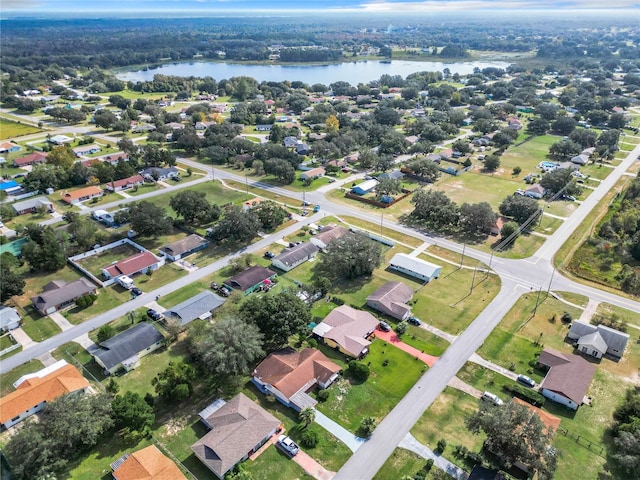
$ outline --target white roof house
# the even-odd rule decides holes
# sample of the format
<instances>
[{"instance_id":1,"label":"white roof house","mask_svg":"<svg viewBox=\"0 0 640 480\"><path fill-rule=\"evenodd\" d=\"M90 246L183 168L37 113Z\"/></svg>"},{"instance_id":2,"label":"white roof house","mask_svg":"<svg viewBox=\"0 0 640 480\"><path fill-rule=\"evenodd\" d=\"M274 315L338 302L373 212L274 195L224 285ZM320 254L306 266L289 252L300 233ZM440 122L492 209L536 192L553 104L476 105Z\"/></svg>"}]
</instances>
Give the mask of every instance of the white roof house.
<instances>
[{"instance_id":1,"label":"white roof house","mask_svg":"<svg viewBox=\"0 0 640 480\"><path fill-rule=\"evenodd\" d=\"M441 272L442 267L418 258L400 253L396 253L390 262L390 268L401 272L405 274L427 282L439 277Z\"/></svg>"},{"instance_id":2,"label":"white roof house","mask_svg":"<svg viewBox=\"0 0 640 480\"><path fill-rule=\"evenodd\" d=\"M595 357L600 358L606 354L621 358L623 354L629 339L629 335L623 332L601 325L594 325L577 320L573 322L568 334L568 338L577 341L578 349L581 352Z\"/></svg>"}]
</instances>

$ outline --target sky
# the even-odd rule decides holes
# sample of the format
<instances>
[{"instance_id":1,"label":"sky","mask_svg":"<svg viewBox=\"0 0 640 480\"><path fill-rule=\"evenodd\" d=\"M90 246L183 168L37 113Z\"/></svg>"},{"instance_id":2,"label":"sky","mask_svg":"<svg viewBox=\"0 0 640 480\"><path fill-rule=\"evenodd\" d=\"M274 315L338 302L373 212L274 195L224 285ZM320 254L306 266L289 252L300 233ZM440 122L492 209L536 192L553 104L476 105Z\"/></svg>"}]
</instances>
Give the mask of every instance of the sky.
<instances>
[{"instance_id":1,"label":"sky","mask_svg":"<svg viewBox=\"0 0 640 480\"><path fill-rule=\"evenodd\" d=\"M0 0L0 13L23 13L31 15L44 16L49 14L76 13L110 13L114 15L139 12L146 13L178 12L182 13L207 14L226 13L257 14L273 12L280 13L292 13L310 11L319 11L329 13L351 12L374 13L404 13L421 12L425 13L488 10L540 10L548 12L553 11L619 11L632 9L638 11L640 7L639 0L447 0L207 0Z\"/></svg>"}]
</instances>

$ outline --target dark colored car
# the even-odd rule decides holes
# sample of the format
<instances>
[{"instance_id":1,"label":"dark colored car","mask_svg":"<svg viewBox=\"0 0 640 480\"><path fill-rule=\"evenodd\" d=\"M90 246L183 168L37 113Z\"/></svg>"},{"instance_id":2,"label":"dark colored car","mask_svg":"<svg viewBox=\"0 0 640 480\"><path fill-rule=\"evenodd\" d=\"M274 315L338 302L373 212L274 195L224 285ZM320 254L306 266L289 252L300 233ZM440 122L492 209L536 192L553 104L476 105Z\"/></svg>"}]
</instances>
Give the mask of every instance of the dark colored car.
<instances>
[{"instance_id":1,"label":"dark colored car","mask_svg":"<svg viewBox=\"0 0 640 480\"><path fill-rule=\"evenodd\" d=\"M418 326L422 323L417 317L412 316L407 319L408 323Z\"/></svg>"},{"instance_id":2,"label":"dark colored car","mask_svg":"<svg viewBox=\"0 0 640 480\"><path fill-rule=\"evenodd\" d=\"M264 257L270 259L274 258L276 256L273 252L267 251L266 253L265 251Z\"/></svg>"},{"instance_id":3,"label":"dark colored car","mask_svg":"<svg viewBox=\"0 0 640 480\"><path fill-rule=\"evenodd\" d=\"M147 315L150 319L155 320L159 320L163 318L162 314L153 309L148 309L147 311Z\"/></svg>"},{"instance_id":4,"label":"dark colored car","mask_svg":"<svg viewBox=\"0 0 640 480\"><path fill-rule=\"evenodd\" d=\"M536 385L535 381L529 377L521 374L517 376L517 381L522 384L529 387L534 388Z\"/></svg>"},{"instance_id":5,"label":"dark colored car","mask_svg":"<svg viewBox=\"0 0 640 480\"><path fill-rule=\"evenodd\" d=\"M379 325L380 330L382 330L386 332L389 332L391 329L390 325L383 321L380 321L378 327Z\"/></svg>"},{"instance_id":6,"label":"dark colored car","mask_svg":"<svg viewBox=\"0 0 640 480\"><path fill-rule=\"evenodd\" d=\"M132 295L138 296L143 294L142 290L141 290L137 287L133 287L131 290Z\"/></svg>"}]
</instances>

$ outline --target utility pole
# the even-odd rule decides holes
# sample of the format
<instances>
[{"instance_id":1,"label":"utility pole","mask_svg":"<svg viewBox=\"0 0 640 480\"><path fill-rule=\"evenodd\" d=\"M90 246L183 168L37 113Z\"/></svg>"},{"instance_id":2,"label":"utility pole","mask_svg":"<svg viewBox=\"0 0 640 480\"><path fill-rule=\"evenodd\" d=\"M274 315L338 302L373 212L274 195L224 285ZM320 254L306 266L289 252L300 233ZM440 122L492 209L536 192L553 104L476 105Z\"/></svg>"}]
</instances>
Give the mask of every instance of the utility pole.
<instances>
[{"instance_id":1,"label":"utility pole","mask_svg":"<svg viewBox=\"0 0 640 480\"><path fill-rule=\"evenodd\" d=\"M212 163L212 171L211 169L212 177L212 182L215 182L215 171L213 161Z\"/></svg>"},{"instance_id":2,"label":"utility pole","mask_svg":"<svg viewBox=\"0 0 640 480\"><path fill-rule=\"evenodd\" d=\"M536 303L533 311L532 313L535 317L535 315L537 311L538 305L542 302L539 302L541 291L542 287L540 287L538 291L537 297L536 299Z\"/></svg>"},{"instance_id":3,"label":"utility pole","mask_svg":"<svg viewBox=\"0 0 640 480\"><path fill-rule=\"evenodd\" d=\"M545 300L549 295L553 279L556 269L555 267L554 267L549 283L546 293Z\"/></svg>"},{"instance_id":4,"label":"utility pole","mask_svg":"<svg viewBox=\"0 0 640 480\"><path fill-rule=\"evenodd\" d=\"M461 259L459 268L462 268L465 254L466 244L466 239L464 243L463 242L463 247Z\"/></svg>"},{"instance_id":5,"label":"utility pole","mask_svg":"<svg viewBox=\"0 0 640 480\"><path fill-rule=\"evenodd\" d=\"M248 185L248 178L246 172L245 173L245 179L246 189L246 193L249 194Z\"/></svg>"},{"instance_id":6,"label":"utility pole","mask_svg":"<svg viewBox=\"0 0 640 480\"><path fill-rule=\"evenodd\" d=\"M380 227L380 235L383 235L383 212L381 212Z\"/></svg>"},{"instance_id":7,"label":"utility pole","mask_svg":"<svg viewBox=\"0 0 640 480\"><path fill-rule=\"evenodd\" d=\"M472 282L469 294L471 295L473 291L474 287L475 280L477 269L477 265L474 269L473 273Z\"/></svg>"}]
</instances>

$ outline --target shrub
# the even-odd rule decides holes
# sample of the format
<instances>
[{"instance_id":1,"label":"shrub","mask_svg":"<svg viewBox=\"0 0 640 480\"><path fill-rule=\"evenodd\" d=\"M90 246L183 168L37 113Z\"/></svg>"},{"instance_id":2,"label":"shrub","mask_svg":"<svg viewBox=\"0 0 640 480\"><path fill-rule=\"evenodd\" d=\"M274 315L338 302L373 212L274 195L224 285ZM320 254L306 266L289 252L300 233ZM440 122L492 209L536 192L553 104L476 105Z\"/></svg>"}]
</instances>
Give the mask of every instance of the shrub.
<instances>
[{"instance_id":1,"label":"shrub","mask_svg":"<svg viewBox=\"0 0 640 480\"><path fill-rule=\"evenodd\" d=\"M572 317L570 313L565 311L566 312L563 312L561 319L562 323L569 323L572 321Z\"/></svg>"},{"instance_id":2,"label":"shrub","mask_svg":"<svg viewBox=\"0 0 640 480\"><path fill-rule=\"evenodd\" d=\"M319 439L318 433L314 429L308 428L303 430L300 436L300 443L303 447L308 448L313 448L317 446Z\"/></svg>"},{"instance_id":3,"label":"shrub","mask_svg":"<svg viewBox=\"0 0 640 480\"><path fill-rule=\"evenodd\" d=\"M320 390L317 394L317 399L322 402L324 402L328 399L330 395L330 391L326 389L322 389L324 390Z\"/></svg>"},{"instance_id":4,"label":"shrub","mask_svg":"<svg viewBox=\"0 0 640 480\"><path fill-rule=\"evenodd\" d=\"M86 294L76 299L76 305L80 308L86 308L90 306L94 303L97 298L98 297L94 294Z\"/></svg>"},{"instance_id":5,"label":"shrub","mask_svg":"<svg viewBox=\"0 0 640 480\"><path fill-rule=\"evenodd\" d=\"M521 167L517 166L513 168L512 174L515 176L519 175L522 171Z\"/></svg>"},{"instance_id":6,"label":"shrub","mask_svg":"<svg viewBox=\"0 0 640 480\"><path fill-rule=\"evenodd\" d=\"M403 321L398 323L395 330L397 335L400 336L402 336L406 331L408 327L408 323Z\"/></svg>"},{"instance_id":7,"label":"shrub","mask_svg":"<svg viewBox=\"0 0 640 480\"><path fill-rule=\"evenodd\" d=\"M446 448L447 444L446 440L442 439L440 439L437 443L437 450L442 453Z\"/></svg>"},{"instance_id":8,"label":"shrub","mask_svg":"<svg viewBox=\"0 0 640 480\"><path fill-rule=\"evenodd\" d=\"M368 378L370 374L370 370L368 366L363 363L358 361L352 360L349 364L348 370L348 374L354 379L361 382L365 382Z\"/></svg>"},{"instance_id":9,"label":"shrub","mask_svg":"<svg viewBox=\"0 0 640 480\"><path fill-rule=\"evenodd\" d=\"M539 393L527 387L517 384L511 385L506 385L502 388L507 392L538 407L542 406L545 402L545 398Z\"/></svg>"},{"instance_id":10,"label":"shrub","mask_svg":"<svg viewBox=\"0 0 640 480\"><path fill-rule=\"evenodd\" d=\"M365 438L369 438L377 426L377 423L374 417L365 417L362 421L359 429L359 433Z\"/></svg>"},{"instance_id":11,"label":"shrub","mask_svg":"<svg viewBox=\"0 0 640 480\"><path fill-rule=\"evenodd\" d=\"M113 327L107 324L107 325L102 326L99 330L97 334L97 337L98 343L101 343L115 335L115 331Z\"/></svg>"},{"instance_id":12,"label":"shrub","mask_svg":"<svg viewBox=\"0 0 640 480\"><path fill-rule=\"evenodd\" d=\"M434 460L430 458L431 459L428 459L423 469L427 472L428 472L432 469L434 462Z\"/></svg>"},{"instance_id":13,"label":"shrub","mask_svg":"<svg viewBox=\"0 0 640 480\"><path fill-rule=\"evenodd\" d=\"M313 338L308 338L306 341L307 345L311 348L316 348L318 344L317 340Z\"/></svg>"}]
</instances>

